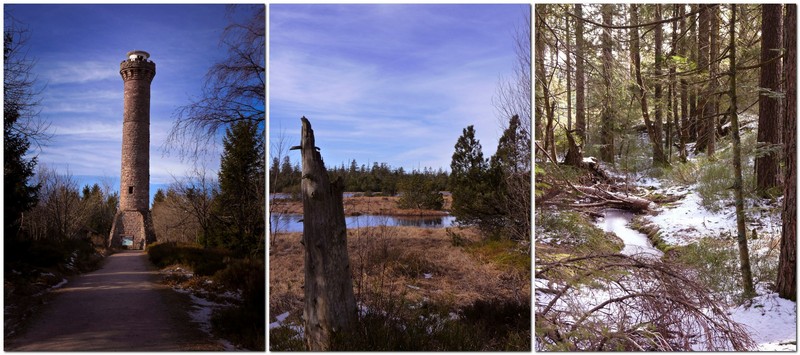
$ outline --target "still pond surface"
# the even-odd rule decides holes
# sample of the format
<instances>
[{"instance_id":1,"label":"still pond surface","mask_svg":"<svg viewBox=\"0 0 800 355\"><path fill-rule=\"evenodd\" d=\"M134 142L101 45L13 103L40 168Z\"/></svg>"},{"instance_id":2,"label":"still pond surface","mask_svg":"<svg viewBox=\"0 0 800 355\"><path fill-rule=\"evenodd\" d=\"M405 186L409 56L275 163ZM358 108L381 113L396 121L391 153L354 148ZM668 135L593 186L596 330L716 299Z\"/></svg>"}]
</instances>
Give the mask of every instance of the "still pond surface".
<instances>
[{"instance_id":1,"label":"still pond surface","mask_svg":"<svg viewBox=\"0 0 800 355\"><path fill-rule=\"evenodd\" d=\"M348 228L357 228L379 226L406 226L428 228L442 228L452 226L455 222L455 217L451 216L426 217L410 216L394 216L372 215L361 215L359 216L346 216L345 221ZM281 232L303 232L303 214L286 214L284 215L270 215L270 222L272 226L277 226Z\"/></svg>"}]
</instances>

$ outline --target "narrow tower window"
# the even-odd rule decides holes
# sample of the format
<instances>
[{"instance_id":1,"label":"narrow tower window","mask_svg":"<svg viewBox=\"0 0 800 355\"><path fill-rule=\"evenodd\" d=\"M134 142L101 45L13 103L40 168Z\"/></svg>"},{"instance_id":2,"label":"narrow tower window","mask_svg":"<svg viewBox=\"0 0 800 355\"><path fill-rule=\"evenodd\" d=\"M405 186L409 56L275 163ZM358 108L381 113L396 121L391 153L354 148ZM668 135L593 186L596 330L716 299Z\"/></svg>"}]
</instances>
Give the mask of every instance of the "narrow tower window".
<instances>
[{"instance_id":1,"label":"narrow tower window","mask_svg":"<svg viewBox=\"0 0 800 355\"><path fill-rule=\"evenodd\" d=\"M134 188L133 186L129 186L128 188L128 192L129 194L133 194L133 190Z\"/></svg>"}]
</instances>

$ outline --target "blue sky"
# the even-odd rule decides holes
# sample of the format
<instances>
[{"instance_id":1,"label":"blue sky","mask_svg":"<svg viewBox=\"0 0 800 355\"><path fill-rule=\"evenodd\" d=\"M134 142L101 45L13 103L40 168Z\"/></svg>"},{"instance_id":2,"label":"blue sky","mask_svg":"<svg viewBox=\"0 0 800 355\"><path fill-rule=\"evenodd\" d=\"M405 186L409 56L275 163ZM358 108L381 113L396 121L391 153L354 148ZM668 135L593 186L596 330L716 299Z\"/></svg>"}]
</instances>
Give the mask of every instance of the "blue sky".
<instances>
[{"instance_id":1,"label":"blue sky","mask_svg":"<svg viewBox=\"0 0 800 355\"><path fill-rule=\"evenodd\" d=\"M41 117L50 122L53 138L40 150L38 161L63 173L69 171L82 185L111 180L113 189L118 190L121 154L123 94L123 82L119 73L119 65L131 49L147 50L158 68L151 87L151 141L150 152L151 197L157 188L173 182L173 176L180 178L191 168L191 164L182 162L176 154L163 155L162 145L172 125L175 110L200 94L206 72L213 63L225 57L225 49L219 45L222 32L231 19L224 5L7 5L3 8L29 29L28 56L37 60L34 70L40 85L45 85L41 95ZM219 154L204 161L207 168L215 176L219 166ZM241 9L232 15L234 19L247 17Z\"/></svg>"},{"instance_id":2,"label":"blue sky","mask_svg":"<svg viewBox=\"0 0 800 355\"><path fill-rule=\"evenodd\" d=\"M501 77L510 77L515 61L513 34L531 8L528 4L505 5L318 5L272 4L269 9L269 63L268 86L269 108L269 137L273 146L282 134L288 146L299 144L300 116L306 116L311 122L326 165L337 166L355 159L361 164L385 162L394 167L409 169L428 166L448 170L455 143L466 126L474 125L486 158L494 153L501 130L491 101ZM289 153L293 161L299 161L299 152Z\"/></svg>"}]
</instances>

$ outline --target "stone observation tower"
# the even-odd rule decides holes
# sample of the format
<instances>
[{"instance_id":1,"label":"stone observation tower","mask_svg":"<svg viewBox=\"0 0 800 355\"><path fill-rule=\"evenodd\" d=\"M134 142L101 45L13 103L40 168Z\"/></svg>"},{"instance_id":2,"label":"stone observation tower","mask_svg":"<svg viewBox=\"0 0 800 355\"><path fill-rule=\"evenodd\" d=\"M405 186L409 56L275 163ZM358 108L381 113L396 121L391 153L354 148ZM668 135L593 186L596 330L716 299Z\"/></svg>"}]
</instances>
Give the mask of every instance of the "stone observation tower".
<instances>
[{"instance_id":1,"label":"stone observation tower","mask_svg":"<svg viewBox=\"0 0 800 355\"><path fill-rule=\"evenodd\" d=\"M124 103L120 195L119 208L116 214L108 242L110 247L119 248L124 246L130 249L144 249L146 245L155 242L155 235L149 207L149 155L150 133L150 86L156 72L156 64L148 60L149 53L139 50L127 52L128 59L120 63L120 73L124 82Z\"/></svg>"}]
</instances>

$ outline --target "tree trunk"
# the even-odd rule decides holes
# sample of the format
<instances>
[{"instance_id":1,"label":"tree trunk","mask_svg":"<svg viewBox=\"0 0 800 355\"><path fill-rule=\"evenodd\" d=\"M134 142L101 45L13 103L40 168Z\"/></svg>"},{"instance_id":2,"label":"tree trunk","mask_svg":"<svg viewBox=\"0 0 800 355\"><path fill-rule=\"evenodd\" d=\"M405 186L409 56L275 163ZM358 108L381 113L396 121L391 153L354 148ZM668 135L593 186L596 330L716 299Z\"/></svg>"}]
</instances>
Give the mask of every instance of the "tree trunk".
<instances>
[{"instance_id":1,"label":"tree trunk","mask_svg":"<svg viewBox=\"0 0 800 355\"><path fill-rule=\"evenodd\" d=\"M719 62L717 58L719 51L719 32L720 30L718 12L719 6L708 5L709 19L711 25L709 51L709 77L710 79L707 93L708 103L704 108L705 123L706 129L706 153L708 157L712 157L715 153L716 147L717 118L718 109L717 80L719 72Z\"/></svg>"},{"instance_id":2,"label":"tree trunk","mask_svg":"<svg viewBox=\"0 0 800 355\"><path fill-rule=\"evenodd\" d=\"M576 44L575 80L576 82L576 113L575 122L577 135L580 139L579 145L583 146L586 139L585 133L586 131L585 106L585 85L584 62L584 40L583 36L584 28L584 23L580 20L576 20L575 24ZM582 18L582 4L574 4L575 12L576 16Z\"/></svg>"},{"instance_id":3,"label":"tree trunk","mask_svg":"<svg viewBox=\"0 0 800 355\"><path fill-rule=\"evenodd\" d=\"M681 160L685 162L687 158L686 144L689 142L689 132L688 128L689 124L688 109L688 81L682 76L680 83L680 104L681 108L680 115L680 154ZM681 18L680 23L680 33L685 35L686 31L686 20L683 18L685 14L685 4L678 4L678 13ZM687 41L684 35L684 38L679 39L680 44L679 55L682 56L687 56Z\"/></svg>"},{"instance_id":4,"label":"tree trunk","mask_svg":"<svg viewBox=\"0 0 800 355\"><path fill-rule=\"evenodd\" d=\"M570 55L571 51L570 44L570 40L571 36L569 36L570 22L570 17L565 17L565 32L567 35L565 41L565 45L566 49L565 54L566 77L567 93L567 130L572 132L572 82L571 80L572 72Z\"/></svg>"},{"instance_id":5,"label":"tree trunk","mask_svg":"<svg viewBox=\"0 0 800 355\"><path fill-rule=\"evenodd\" d=\"M688 141L697 141L699 128L697 100L698 88L695 84L690 87L689 100L689 121L687 126L689 137ZM698 64L700 60L699 50L698 45L699 41L697 27L696 25L690 25L689 35L690 51L689 59L693 63ZM694 12L698 10L698 5L693 3L690 7L690 12ZM696 14L690 17L690 24L695 23Z\"/></svg>"},{"instance_id":6,"label":"tree trunk","mask_svg":"<svg viewBox=\"0 0 800 355\"><path fill-rule=\"evenodd\" d=\"M670 108L670 113L667 119L667 130L665 144L667 151L667 157L671 162L672 150L674 144L673 140L675 136L672 132L679 132L679 128L678 93L678 88L676 76L676 65L674 61L670 59L669 64L669 95L668 104ZM673 57L677 54L678 48L678 21L673 21L672 26L671 49L669 57ZM674 4L672 8L672 17L678 17L678 5Z\"/></svg>"},{"instance_id":7,"label":"tree trunk","mask_svg":"<svg viewBox=\"0 0 800 355\"><path fill-rule=\"evenodd\" d=\"M303 203L303 235L305 280L304 287L305 302L304 311L306 345L309 351L322 351L329 350L332 336L353 326L358 318L352 284L352 279L347 248L347 233L343 209L343 185L341 180L330 182L322 158L315 145L314 133L308 120L302 116L301 146L302 170L301 188Z\"/></svg>"},{"instance_id":8,"label":"tree trunk","mask_svg":"<svg viewBox=\"0 0 800 355\"><path fill-rule=\"evenodd\" d=\"M736 54L735 37L736 5L732 4L731 16L729 33L730 35L730 80L729 95L731 101L729 111L731 118L731 133L733 149L734 184L735 204L737 223L737 237L739 253L740 268L743 284L744 297L750 298L754 297L755 293L753 288L752 277L750 266L745 222L742 171L741 158L740 135L737 108L736 79Z\"/></svg>"},{"instance_id":9,"label":"tree trunk","mask_svg":"<svg viewBox=\"0 0 800 355\"><path fill-rule=\"evenodd\" d=\"M662 74L663 52L662 50L663 38L662 24L657 24L654 29L655 61L655 75L658 79L655 81L654 88L654 135L652 138L654 144L663 145L663 92L660 79ZM655 21L661 21L661 4L655 4ZM654 162L656 162L656 152L654 148L653 157ZM663 147L661 153L663 156ZM638 37L638 29L637 34Z\"/></svg>"},{"instance_id":10,"label":"tree trunk","mask_svg":"<svg viewBox=\"0 0 800 355\"><path fill-rule=\"evenodd\" d=\"M611 70L613 61L611 31L610 27L603 27L601 36L603 75L605 93L603 99L603 104L601 118L602 123L601 132L601 160L614 164L615 157L614 136L614 118L612 112L613 108L611 88L612 76ZM603 4L601 8L603 23L606 26L612 26L612 4Z\"/></svg>"},{"instance_id":11,"label":"tree trunk","mask_svg":"<svg viewBox=\"0 0 800 355\"><path fill-rule=\"evenodd\" d=\"M535 107L534 130L534 140L539 140L543 139L542 119L544 116L544 99L545 95L544 90L544 48L545 44L543 38L543 26L536 15L535 30L536 41L535 48L535 83L537 86L535 97L536 102ZM545 8L544 6L540 5L536 7L537 12Z\"/></svg>"},{"instance_id":12,"label":"tree trunk","mask_svg":"<svg viewBox=\"0 0 800 355\"><path fill-rule=\"evenodd\" d=\"M544 146L546 151L553 156L556 156L554 136L555 125L554 108L550 100L551 94L545 77L544 60L545 55L544 27L543 18L547 17L547 7L543 5L537 6L540 12L537 18L537 29L536 34L537 38L536 47L537 82L539 83L541 91L541 102L543 106L544 115L546 118L546 124L544 130ZM550 52L554 54L555 50Z\"/></svg>"},{"instance_id":13,"label":"tree trunk","mask_svg":"<svg viewBox=\"0 0 800 355\"><path fill-rule=\"evenodd\" d=\"M784 59L785 97L783 137L785 170L784 175L784 193L782 223L782 234L776 288L780 297L796 301L796 220L797 216L796 201L796 174L797 142L796 71L797 57L796 53L797 9L795 4L787 4L784 24L784 46L786 50Z\"/></svg>"},{"instance_id":14,"label":"tree trunk","mask_svg":"<svg viewBox=\"0 0 800 355\"><path fill-rule=\"evenodd\" d=\"M636 78L636 89L641 106L642 114L649 137L652 143L653 155L653 164L656 166L662 166L669 165L663 151L663 147L660 141L660 135L657 135L655 125L651 122L649 114L646 92L641 73L641 64L638 29L634 27L630 29L630 43L631 58ZM630 22L631 26L638 26L638 4L630 4Z\"/></svg>"},{"instance_id":15,"label":"tree trunk","mask_svg":"<svg viewBox=\"0 0 800 355\"><path fill-rule=\"evenodd\" d=\"M699 4L700 9L698 29L697 50L698 54L697 61L700 77L704 82L699 92L696 122L697 128L697 143L694 149L698 152L705 151L707 140L707 124L706 114L710 112L711 104L709 101L710 81L708 80L710 75L709 68L709 59L710 45L709 41L710 23L708 5L704 4Z\"/></svg>"},{"instance_id":16,"label":"tree trunk","mask_svg":"<svg viewBox=\"0 0 800 355\"><path fill-rule=\"evenodd\" d=\"M771 148L780 143L780 132L782 99L775 94L781 91L781 60L771 60L780 55L782 47L782 32L781 28L782 16L782 4L762 4L762 18L761 61L762 65L760 72L759 117L757 138L758 146L770 150L767 154L757 157L755 161L756 183L756 190L763 196L776 195L776 189L780 184L779 153Z\"/></svg>"}]
</instances>

